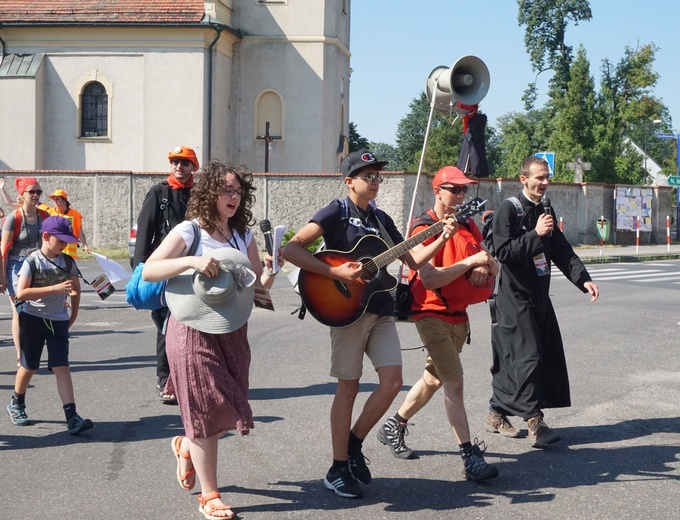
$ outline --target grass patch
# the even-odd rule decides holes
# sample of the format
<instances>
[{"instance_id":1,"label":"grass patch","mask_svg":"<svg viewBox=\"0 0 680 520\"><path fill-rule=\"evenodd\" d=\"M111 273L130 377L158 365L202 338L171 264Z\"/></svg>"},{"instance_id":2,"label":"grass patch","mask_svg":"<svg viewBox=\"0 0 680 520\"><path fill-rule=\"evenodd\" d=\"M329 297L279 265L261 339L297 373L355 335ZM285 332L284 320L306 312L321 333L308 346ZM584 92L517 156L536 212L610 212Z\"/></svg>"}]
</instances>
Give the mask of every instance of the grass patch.
<instances>
[{"instance_id":1,"label":"grass patch","mask_svg":"<svg viewBox=\"0 0 680 520\"><path fill-rule=\"evenodd\" d=\"M123 248L99 248L93 249L93 251L110 259L117 260L129 260L129 252L127 247ZM88 255L81 250L79 252L79 256L81 259L90 260L94 258L90 255Z\"/></svg>"}]
</instances>

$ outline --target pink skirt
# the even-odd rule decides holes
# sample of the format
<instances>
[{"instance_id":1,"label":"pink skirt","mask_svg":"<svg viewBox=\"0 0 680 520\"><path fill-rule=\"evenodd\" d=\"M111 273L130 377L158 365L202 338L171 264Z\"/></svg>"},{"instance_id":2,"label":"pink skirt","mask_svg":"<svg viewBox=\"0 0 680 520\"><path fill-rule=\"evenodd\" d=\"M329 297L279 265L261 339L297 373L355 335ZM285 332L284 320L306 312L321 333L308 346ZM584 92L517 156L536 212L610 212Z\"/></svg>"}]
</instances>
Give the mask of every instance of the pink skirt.
<instances>
[{"instance_id":1,"label":"pink skirt","mask_svg":"<svg viewBox=\"0 0 680 520\"><path fill-rule=\"evenodd\" d=\"M182 324L171 315L168 322L166 337L166 348L174 390L177 399L186 436L192 439L211 437L222 432L236 430L242 435L246 435L254 427L252 411L248 401L249 371L251 356L247 335L247 324L234 332L222 334L209 334L198 331Z\"/></svg>"}]
</instances>

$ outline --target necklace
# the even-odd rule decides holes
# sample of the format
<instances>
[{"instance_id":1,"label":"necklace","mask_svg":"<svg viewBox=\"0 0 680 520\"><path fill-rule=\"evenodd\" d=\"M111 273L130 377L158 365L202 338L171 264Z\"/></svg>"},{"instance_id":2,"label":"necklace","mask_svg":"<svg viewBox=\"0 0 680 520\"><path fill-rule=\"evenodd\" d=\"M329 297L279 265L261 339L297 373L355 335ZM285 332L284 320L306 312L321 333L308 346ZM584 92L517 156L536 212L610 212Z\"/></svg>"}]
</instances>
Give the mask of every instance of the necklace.
<instances>
[{"instance_id":1,"label":"necklace","mask_svg":"<svg viewBox=\"0 0 680 520\"><path fill-rule=\"evenodd\" d=\"M223 234L219 228L215 227L215 229L219 235L223 238L225 242L227 242L230 246L231 247L235 249L238 249L237 245L236 245L228 238ZM232 238L234 238L233 233L232 234Z\"/></svg>"},{"instance_id":2,"label":"necklace","mask_svg":"<svg viewBox=\"0 0 680 520\"><path fill-rule=\"evenodd\" d=\"M368 224L368 219L370 216L371 211L370 210L370 204L367 211L365 211L365 212L358 207L351 198L349 199L357 214L366 225Z\"/></svg>"}]
</instances>

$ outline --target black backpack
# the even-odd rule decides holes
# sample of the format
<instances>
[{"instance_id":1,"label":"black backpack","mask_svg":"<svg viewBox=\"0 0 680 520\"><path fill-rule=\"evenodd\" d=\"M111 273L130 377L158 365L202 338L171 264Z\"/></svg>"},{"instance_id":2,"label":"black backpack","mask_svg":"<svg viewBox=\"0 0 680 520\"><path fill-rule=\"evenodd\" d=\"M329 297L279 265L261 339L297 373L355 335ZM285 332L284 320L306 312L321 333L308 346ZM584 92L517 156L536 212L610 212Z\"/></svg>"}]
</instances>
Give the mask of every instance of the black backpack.
<instances>
[{"instance_id":1,"label":"black backpack","mask_svg":"<svg viewBox=\"0 0 680 520\"><path fill-rule=\"evenodd\" d=\"M496 254L493 241L493 220L495 212L492 210L488 210L482 216L482 220L483 226L482 233L484 244L492 257L496 258ZM519 199L513 196L506 199L512 203L515 207L517 216L521 225L522 220L526 214L526 213Z\"/></svg>"}]
</instances>

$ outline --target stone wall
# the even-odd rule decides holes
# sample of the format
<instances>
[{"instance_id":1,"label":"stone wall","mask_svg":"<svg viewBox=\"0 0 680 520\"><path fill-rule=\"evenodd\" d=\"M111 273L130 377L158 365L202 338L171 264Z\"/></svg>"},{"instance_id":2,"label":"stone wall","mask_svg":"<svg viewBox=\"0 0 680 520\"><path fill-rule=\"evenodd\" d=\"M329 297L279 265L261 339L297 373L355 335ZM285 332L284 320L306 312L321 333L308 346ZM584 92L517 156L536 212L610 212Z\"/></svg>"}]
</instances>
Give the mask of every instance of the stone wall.
<instances>
[{"instance_id":1,"label":"stone wall","mask_svg":"<svg viewBox=\"0 0 680 520\"><path fill-rule=\"evenodd\" d=\"M141 173L121 171L92 172L88 171L0 171L0 177L6 178L6 189L12 198L16 195L13 178L28 175L37 177L44 192L42 200L51 205L48 195L58 189L64 189L68 194L72 206L83 214L85 232L91 247L123 247L127 245L129 230L135 223L143 201L150 186L164 179L168 173ZM283 224L290 230L296 230L307 223L316 210L335 198L343 198L347 192L339 174L331 174L255 173L256 201L252 211L256 219L269 218L273 226ZM588 183L582 185L561 183L552 183L548 192L556 216L563 218L564 232L572 244L598 244L596 224L601 215L614 222L614 186ZM401 172L386 172L377 201L378 205L392 216L400 230L404 230L412 202L417 174ZM487 209L494 209L506 198L517 194L522 190L518 179L480 179L478 190L474 189L468 195L487 199ZM665 243L665 218L673 211L671 187L654 187L653 212L653 232L642 238L647 242ZM414 215L432 206L434 200L429 178L421 175L416 195ZM632 232L615 232L612 225L612 242L630 243ZM255 232L258 242L262 246L261 235L257 226ZM2 207L6 213L11 209L3 200Z\"/></svg>"}]
</instances>

